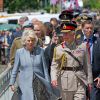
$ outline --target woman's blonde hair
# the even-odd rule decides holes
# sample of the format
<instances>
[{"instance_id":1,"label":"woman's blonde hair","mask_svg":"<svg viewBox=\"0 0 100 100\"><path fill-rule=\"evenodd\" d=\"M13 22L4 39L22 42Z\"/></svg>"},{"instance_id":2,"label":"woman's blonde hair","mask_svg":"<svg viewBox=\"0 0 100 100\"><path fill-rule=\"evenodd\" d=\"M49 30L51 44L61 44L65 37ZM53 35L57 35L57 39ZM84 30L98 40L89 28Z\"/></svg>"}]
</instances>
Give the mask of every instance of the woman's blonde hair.
<instances>
[{"instance_id":1,"label":"woman's blonde hair","mask_svg":"<svg viewBox=\"0 0 100 100\"><path fill-rule=\"evenodd\" d=\"M33 30L26 30L22 32L24 33L23 34L21 38L22 45L25 46L26 45L25 42L28 37L35 39L35 41L34 45L35 47L38 41L38 39L36 35Z\"/></svg>"},{"instance_id":2,"label":"woman's blonde hair","mask_svg":"<svg viewBox=\"0 0 100 100\"><path fill-rule=\"evenodd\" d=\"M34 25L38 25L40 28L41 34L41 38L42 40L45 36L46 32L45 24L44 26L43 22L39 21L34 22Z\"/></svg>"}]
</instances>

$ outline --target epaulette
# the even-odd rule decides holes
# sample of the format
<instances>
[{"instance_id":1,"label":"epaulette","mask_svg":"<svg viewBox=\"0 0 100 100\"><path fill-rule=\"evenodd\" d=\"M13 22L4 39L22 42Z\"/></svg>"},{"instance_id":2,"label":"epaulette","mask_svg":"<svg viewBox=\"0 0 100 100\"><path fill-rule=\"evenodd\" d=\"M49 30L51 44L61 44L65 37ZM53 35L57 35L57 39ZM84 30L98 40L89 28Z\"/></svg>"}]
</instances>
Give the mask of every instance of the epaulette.
<instances>
[{"instance_id":1,"label":"epaulette","mask_svg":"<svg viewBox=\"0 0 100 100\"><path fill-rule=\"evenodd\" d=\"M61 43L56 45L56 47L62 46L60 47L64 48L65 47L64 42Z\"/></svg>"}]
</instances>

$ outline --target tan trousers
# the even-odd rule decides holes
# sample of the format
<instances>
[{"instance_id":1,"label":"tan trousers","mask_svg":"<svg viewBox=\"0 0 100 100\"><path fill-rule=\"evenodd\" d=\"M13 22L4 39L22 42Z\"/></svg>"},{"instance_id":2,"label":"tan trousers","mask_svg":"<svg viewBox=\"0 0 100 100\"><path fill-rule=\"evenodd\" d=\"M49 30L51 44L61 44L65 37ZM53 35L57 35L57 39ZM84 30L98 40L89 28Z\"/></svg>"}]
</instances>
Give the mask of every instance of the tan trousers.
<instances>
[{"instance_id":1,"label":"tan trousers","mask_svg":"<svg viewBox=\"0 0 100 100\"><path fill-rule=\"evenodd\" d=\"M78 82L77 91L73 92L74 91L63 91L62 94L62 100L86 100L86 89L85 85L81 82L82 81L78 79Z\"/></svg>"}]
</instances>

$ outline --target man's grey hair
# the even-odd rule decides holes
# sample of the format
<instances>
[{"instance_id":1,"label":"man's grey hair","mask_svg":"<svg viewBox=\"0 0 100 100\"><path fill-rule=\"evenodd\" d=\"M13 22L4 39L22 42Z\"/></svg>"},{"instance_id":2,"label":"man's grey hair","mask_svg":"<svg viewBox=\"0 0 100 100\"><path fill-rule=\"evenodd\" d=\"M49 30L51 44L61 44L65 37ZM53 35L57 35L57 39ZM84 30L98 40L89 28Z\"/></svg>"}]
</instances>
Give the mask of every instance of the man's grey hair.
<instances>
[{"instance_id":1,"label":"man's grey hair","mask_svg":"<svg viewBox=\"0 0 100 100\"><path fill-rule=\"evenodd\" d=\"M20 20L23 20L26 21L30 19L26 16L22 16L21 18L20 16Z\"/></svg>"}]
</instances>

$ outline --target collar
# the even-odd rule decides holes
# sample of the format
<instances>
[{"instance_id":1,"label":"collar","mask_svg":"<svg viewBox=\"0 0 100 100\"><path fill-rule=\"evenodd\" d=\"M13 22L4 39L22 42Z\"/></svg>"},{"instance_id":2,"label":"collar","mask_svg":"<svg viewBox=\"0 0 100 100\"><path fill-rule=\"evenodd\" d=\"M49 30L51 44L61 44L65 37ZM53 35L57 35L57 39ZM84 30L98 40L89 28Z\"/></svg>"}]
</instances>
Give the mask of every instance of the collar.
<instances>
[{"instance_id":1,"label":"collar","mask_svg":"<svg viewBox=\"0 0 100 100\"><path fill-rule=\"evenodd\" d=\"M84 42L88 42L93 43L94 39L94 38L93 34L88 40L84 34Z\"/></svg>"},{"instance_id":2,"label":"collar","mask_svg":"<svg viewBox=\"0 0 100 100\"><path fill-rule=\"evenodd\" d=\"M61 43L62 47L62 48L66 48L66 47L70 49L71 50L75 49L76 47L76 42L71 42L73 43L69 44L64 41L64 42Z\"/></svg>"}]
</instances>

